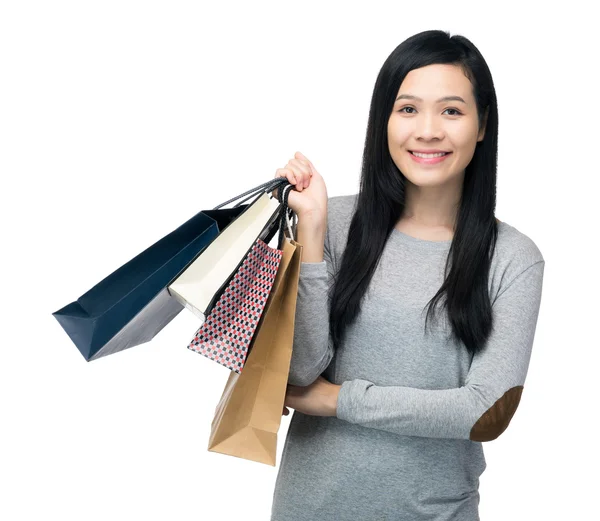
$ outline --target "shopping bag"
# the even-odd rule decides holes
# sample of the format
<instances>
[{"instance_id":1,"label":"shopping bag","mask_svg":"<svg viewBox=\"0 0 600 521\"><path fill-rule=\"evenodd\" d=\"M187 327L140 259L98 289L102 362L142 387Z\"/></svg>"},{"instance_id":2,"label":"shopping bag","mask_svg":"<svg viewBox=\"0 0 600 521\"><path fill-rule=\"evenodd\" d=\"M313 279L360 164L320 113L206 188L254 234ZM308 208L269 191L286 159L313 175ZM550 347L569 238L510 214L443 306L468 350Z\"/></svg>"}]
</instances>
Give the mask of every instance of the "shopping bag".
<instances>
[{"instance_id":1,"label":"shopping bag","mask_svg":"<svg viewBox=\"0 0 600 521\"><path fill-rule=\"evenodd\" d=\"M188 348L236 372L241 372L246 360L252 338L256 330L272 288L280 263L283 251L271 247L261 239L257 240L214 307L207 316L205 321L196 332ZM290 220L286 219L290 237L294 234Z\"/></svg>"},{"instance_id":2,"label":"shopping bag","mask_svg":"<svg viewBox=\"0 0 600 521\"><path fill-rule=\"evenodd\" d=\"M161 239L101 281L75 301L52 313L87 361L93 360L149 341L184 308L170 297L167 291L161 291L200 251L219 234L218 221L200 212L185 223Z\"/></svg>"},{"instance_id":3,"label":"shopping bag","mask_svg":"<svg viewBox=\"0 0 600 521\"><path fill-rule=\"evenodd\" d=\"M228 201L213 209L199 212L175 230L148 248L104 279L75 301L52 313L87 361L94 360L149 341L169 323L184 307L170 296L166 286L175 278L224 230L251 206L242 204L244 200L232 208L222 208ZM239 197L250 193L252 198L256 188ZM271 181L258 188L271 186Z\"/></svg>"},{"instance_id":4,"label":"shopping bag","mask_svg":"<svg viewBox=\"0 0 600 521\"><path fill-rule=\"evenodd\" d=\"M302 251L302 246L293 239L285 237L281 249L283 254L270 296L255 335L242 373L231 371L216 409L209 438L208 450L270 465L276 466L277 435L280 425L287 387L292 351L296 303Z\"/></svg>"},{"instance_id":5,"label":"shopping bag","mask_svg":"<svg viewBox=\"0 0 600 521\"><path fill-rule=\"evenodd\" d=\"M182 273L169 284L168 289L171 296L195 314L203 323L221 296L257 240L269 234L277 224L281 206L277 198L268 193L279 186L291 186L286 178L277 178L268 183L266 188L261 191L255 201L206 248L187 267Z\"/></svg>"}]
</instances>

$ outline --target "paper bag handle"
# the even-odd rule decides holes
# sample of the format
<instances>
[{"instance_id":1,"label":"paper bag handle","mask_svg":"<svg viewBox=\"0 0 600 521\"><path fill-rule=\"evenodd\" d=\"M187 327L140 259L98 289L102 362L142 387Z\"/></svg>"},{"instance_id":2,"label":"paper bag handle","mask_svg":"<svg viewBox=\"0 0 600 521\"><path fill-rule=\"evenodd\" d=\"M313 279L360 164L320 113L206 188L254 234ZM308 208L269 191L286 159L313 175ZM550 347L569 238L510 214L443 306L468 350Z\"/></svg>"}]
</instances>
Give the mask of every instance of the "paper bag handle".
<instances>
[{"instance_id":1,"label":"paper bag handle","mask_svg":"<svg viewBox=\"0 0 600 521\"><path fill-rule=\"evenodd\" d=\"M274 190L283 185L290 184L287 178L283 177L279 177L270 180L256 187L226 201L212 209L217 210L222 207L240 198L250 194L250 196L244 200L238 202L234 207L237 207L247 200L256 195L262 195L263 192L269 192Z\"/></svg>"}]
</instances>

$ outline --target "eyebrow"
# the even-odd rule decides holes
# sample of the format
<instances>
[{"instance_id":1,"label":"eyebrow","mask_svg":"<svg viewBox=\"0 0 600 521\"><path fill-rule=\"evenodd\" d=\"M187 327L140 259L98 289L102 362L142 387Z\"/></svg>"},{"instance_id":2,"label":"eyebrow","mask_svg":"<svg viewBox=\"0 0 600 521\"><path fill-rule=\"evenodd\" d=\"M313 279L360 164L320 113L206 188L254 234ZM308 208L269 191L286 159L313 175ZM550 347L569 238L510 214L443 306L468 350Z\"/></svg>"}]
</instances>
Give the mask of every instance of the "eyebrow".
<instances>
[{"instance_id":1,"label":"eyebrow","mask_svg":"<svg viewBox=\"0 0 600 521\"><path fill-rule=\"evenodd\" d=\"M446 96L437 100L436 103L438 103L450 101L458 101L466 104L465 100L459 96ZM403 94L397 97L396 100L397 101L401 99L408 99L420 101L421 101L422 103L423 99L413 95L407 94Z\"/></svg>"}]
</instances>

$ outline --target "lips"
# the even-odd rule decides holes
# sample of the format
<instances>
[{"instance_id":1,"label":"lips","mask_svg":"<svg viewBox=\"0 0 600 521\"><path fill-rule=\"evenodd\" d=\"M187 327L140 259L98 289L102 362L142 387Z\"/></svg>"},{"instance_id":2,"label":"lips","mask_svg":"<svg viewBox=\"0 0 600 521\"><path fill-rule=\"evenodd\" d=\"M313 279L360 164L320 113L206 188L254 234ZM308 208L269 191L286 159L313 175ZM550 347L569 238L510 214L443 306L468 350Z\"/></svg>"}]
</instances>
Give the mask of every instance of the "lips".
<instances>
[{"instance_id":1,"label":"lips","mask_svg":"<svg viewBox=\"0 0 600 521\"><path fill-rule=\"evenodd\" d=\"M436 165L443 162L451 153L442 152L441 155L435 155L432 157L421 157L416 155L409 151L411 156L411 160L423 166L432 165Z\"/></svg>"},{"instance_id":2,"label":"lips","mask_svg":"<svg viewBox=\"0 0 600 521\"><path fill-rule=\"evenodd\" d=\"M442 151L440 150L429 151L413 150L409 150L410 153L414 155L415 151L416 153L425 154L434 154L443 153L446 155L447 155L453 152Z\"/></svg>"}]
</instances>

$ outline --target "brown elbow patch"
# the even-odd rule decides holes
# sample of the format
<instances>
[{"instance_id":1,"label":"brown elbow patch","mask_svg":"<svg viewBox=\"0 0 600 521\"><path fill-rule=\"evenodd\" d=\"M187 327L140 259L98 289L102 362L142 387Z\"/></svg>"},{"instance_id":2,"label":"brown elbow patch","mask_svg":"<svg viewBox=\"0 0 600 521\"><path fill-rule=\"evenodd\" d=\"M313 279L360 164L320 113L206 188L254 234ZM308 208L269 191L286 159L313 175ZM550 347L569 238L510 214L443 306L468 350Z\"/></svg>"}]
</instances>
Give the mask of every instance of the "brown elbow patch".
<instances>
[{"instance_id":1,"label":"brown elbow patch","mask_svg":"<svg viewBox=\"0 0 600 521\"><path fill-rule=\"evenodd\" d=\"M510 389L499 399L495 402L493 406L482 415L472 428L470 432L470 440L481 442L494 440L507 428L518 406L521 396L523 390L523 386L517 386Z\"/></svg>"}]
</instances>

